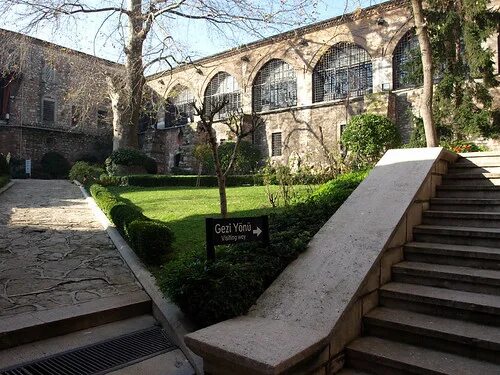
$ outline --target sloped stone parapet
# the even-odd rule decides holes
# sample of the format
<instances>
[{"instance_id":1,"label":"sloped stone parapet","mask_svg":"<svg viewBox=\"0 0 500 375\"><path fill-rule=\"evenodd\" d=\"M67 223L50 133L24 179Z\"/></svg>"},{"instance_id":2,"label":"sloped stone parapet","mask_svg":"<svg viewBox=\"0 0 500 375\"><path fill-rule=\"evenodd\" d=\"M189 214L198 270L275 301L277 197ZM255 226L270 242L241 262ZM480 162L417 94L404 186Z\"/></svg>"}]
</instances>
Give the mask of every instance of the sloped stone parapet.
<instances>
[{"instance_id":1,"label":"sloped stone parapet","mask_svg":"<svg viewBox=\"0 0 500 375\"><path fill-rule=\"evenodd\" d=\"M435 186L446 171L448 162L453 162L458 156L441 148L401 149L388 151L368 176L315 236L310 243L307 251L291 264L283 272L259 299L246 316L238 317L186 335L186 343L193 351L203 357L206 372L212 374L285 374L311 373L326 374L336 372L343 364L343 350L346 344L359 335L361 330L361 318L378 304L378 289L390 276L390 267L402 259L402 245L411 239L413 226L420 224L422 213L435 193Z\"/></svg>"}]
</instances>

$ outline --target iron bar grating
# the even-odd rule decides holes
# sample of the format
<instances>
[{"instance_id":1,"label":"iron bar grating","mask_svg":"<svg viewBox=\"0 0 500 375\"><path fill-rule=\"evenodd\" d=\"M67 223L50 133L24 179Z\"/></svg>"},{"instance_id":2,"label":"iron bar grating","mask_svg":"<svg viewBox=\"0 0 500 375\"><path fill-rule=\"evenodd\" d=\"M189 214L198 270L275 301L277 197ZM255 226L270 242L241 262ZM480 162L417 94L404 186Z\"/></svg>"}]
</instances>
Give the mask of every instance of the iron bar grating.
<instances>
[{"instance_id":1,"label":"iron bar grating","mask_svg":"<svg viewBox=\"0 0 500 375\"><path fill-rule=\"evenodd\" d=\"M171 343L165 332L159 326L150 328L91 345L58 354L16 366L0 370L0 375L90 375L103 374L169 351L176 349L175 345Z\"/></svg>"}]
</instances>

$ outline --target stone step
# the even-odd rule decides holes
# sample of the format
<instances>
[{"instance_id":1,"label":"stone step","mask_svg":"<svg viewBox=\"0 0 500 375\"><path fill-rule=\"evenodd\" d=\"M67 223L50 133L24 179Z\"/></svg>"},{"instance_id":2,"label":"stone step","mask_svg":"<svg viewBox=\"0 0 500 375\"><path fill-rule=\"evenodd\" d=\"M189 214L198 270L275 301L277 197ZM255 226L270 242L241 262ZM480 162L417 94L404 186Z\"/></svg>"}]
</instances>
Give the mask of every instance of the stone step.
<instances>
[{"instance_id":1,"label":"stone step","mask_svg":"<svg viewBox=\"0 0 500 375\"><path fill-rule=\"evenodd\" d=\"M55 309L37 311L9 316L3 316L0 320L0 350L31 342L61 335L141 315L151 313L151 299L143 290L131 293L100 299Z\"/></svg>"},{"instance_id":2,"label":"stone step","mask_svg":"<svg viewBox=\"0 0 500 375\"><path fill-rule=\"evenodd\" d=\"M500 296L447 289L421 285L394 282L390 282L379 289L379 301L381 306L386 307L458 319L477 322L490 325L500 326Z\"/></svg>"},{"instance_id":3,"label":"stone step","mask_svg":"<svg viewBox=\"0 0 500 375\"><path fill-rule=\"evenodd\" d=\"M346 347L346 351L347 363L352 367L372 372L376 374L390 375L401 374L447 374L451 375L464 374L498 375L500 372L500 366L493 363L473 359L454 354L446 353L439 351L394 341L369 336L355 340Z\"/></svg>"},{"instance_id":4,"label":"stone step","mask_svg":"<svg viewBox=\"0 0 500 375\"><path fill-rule=\"evenodd\" d=\"M500 186L464 186L443 185L437 186L436 193L437 198L462 198L491 199L495 199L500 200Z\"/></svg>"},{"instance_id":5,"label":"stone step","mask_svg":"<svg viewBox=\"0 0 500 375\"><path fill-rule=\"evenodd\" d=\"M343 368L340 372L334 373L337 375L369 375L373 373L370 373L351 368ZM317 373L320 374L322 374L322 372Z\"/></svg>"},{"instance_id":6,"label":"stone step","mask_svg":"<svg viewBox=\"0 0 500 375\"><path fill-rule=\"evenodd\" d=\"M404 256L406 260L410 261L459 266L471 267L485 269L493 269L500 270L500 248L496 248L475 246L466 246L450 244L410 242L404 246Z\"/></svg>"},{"instance_id":7,"label":"stone step","mask_svg":"<svg viewBox=\"0 0 500 375\"><path fill-rule=\"evenodd\" d=\"M500 229L496 228L459 227L451 226L429 225L417 225L413 230L415 242L426 242L452 244L492 247L500 247Z\"/></svg>"},{"instance_id":8,"label":"stone step","mask_svg":"<svg viewBox=\"0 0 500 375\"><path fill-rule=\"evenodd\" d=\"M483 151L479 152L461 153L459 153L459 161L466 159L469 160L475 160L485 158L499 158L500 160L500 152L498 151Z\"/></svg>"},{"instance_id":9,"label":"stone step","mask_svg":"<svg viewBox=\"0 0 500 375\"><path fill-rule=\"evenodd\" d=\"M434 211L455 211L480 212L500 212L500 199L488 199L466 198L432 198L430 201L430 209Z\"/></svg>"},{"instance_id":10,"label":"stone step","mask_svg":"<svg viewBox=\"0 0 500 375\"><path fill-rule=\"evenodd\" d=\"M467 291L488 294L500 295L500 270L490 270L459 266L445 265L406 261L404 261L397 264L392 267L392 280L397 282L433 286L449 289Z\"/></svg>"},{"instance_id":11,"label":"stone step","mask_svg":"<svg viewBox=\"0 0 500 375\"><path fill-rule=\"evenodd\" d=\"M105 324L97 327L93 327L63 335L34 342L3 350L0 350L0 368L5 368L37 360L44 357L55 355L59 353L95 344L105 340L116 338L133 332L142 330L153 327L158 324L152 315L141 315L135 317Z\"/></svg>"},{"instance_id":12,"label":"stone step","mask_svg":"<svg viewBox=\"0 0 500 375\"><path fill-rule=\"evenodd\" d=\"M446 211L439 211L429 210L423 213L422 223L428 225L460 226L471 227L494 228L500 228L500 212L490 212Z\"/></svg>"},{"instance_id":13,"label":"stone step","mask_svg":"<svg viewBox=\"0 0 500 375\"><path fill-rule=\"evenodd\" d=\"M459 174L448 174L442 177L442 185L465 186L500 186L500 173L461 173Z\"/></svg>"},{"instance_id":14,"label":"stone step","mask_svg":"<svg viewBox=\"0 0 500 375\"><path fill-rule=\"evenodd\" d=\"M454 163L448 167L458 168L471 166L474 167L493 167L500 166L500 156L492 156L490 157L482 157L468 158L470 159L464 158L459 159Z\"/></svg>"},{"instance_id":15,"label":"stone step","mask_svg":"<svg viewBox=\"0 0 500 375\"><path fill-rule=\"evenodd\" d=\"M500 328L476 323L401 310L380 307L373 310L364 317L364 329L366 335L397 341L401 341L405 343L462 355L472 358L489 361L500 364Z\"/></svg>"},{"instance_id":16,"label":"stone step","mask_svg":"<svg viewBox=\"0 0 500 375\"><path fill-rule=\"evenodd\" d=\"M500 165L492 166L477 166L473 164L454 164L449 167L448 170L447 176L452 175L460 175L465 173L468 174L480 174L487 173L500 174Z\"/></svg>"}]
</instances>

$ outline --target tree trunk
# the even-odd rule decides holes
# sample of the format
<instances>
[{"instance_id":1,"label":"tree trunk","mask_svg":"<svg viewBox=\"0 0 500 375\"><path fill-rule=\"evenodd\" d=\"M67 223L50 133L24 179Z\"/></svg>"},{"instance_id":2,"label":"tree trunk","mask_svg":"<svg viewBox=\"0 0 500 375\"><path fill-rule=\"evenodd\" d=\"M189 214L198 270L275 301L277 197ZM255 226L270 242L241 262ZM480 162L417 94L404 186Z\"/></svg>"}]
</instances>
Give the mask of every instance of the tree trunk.
<instances>
[{"instance_id":1,"label":"tree trunk","mask_svg":"<svg viewBox=\"0 0 500 375\"><path fill-rule=\"evenodd\" d=\"M227 218L227 207L226 184L226 178L224 173L223 173L218 154L217 141L215 136L212 131L211 126L209 130L210 132L209 141L214 159L215 169L216 174L218 182L219 195L220 201L220 210L222 218Z\"/></svg>"},{"instance_id":2,"label":"tree trunk","mask_svg":"<svg viewBox=\"0 0 500 375\"><path fill-rule=\"evenodd\" d=\"M128 7L129 13L127 22L128 34L125 47L125 70L122 85L114 81L110 96L112 101L113 115L113 126L114 132L113 149L124 148L138 149L138 125L142 108L142 100L143 88L145 83L142 54L144 40L146 35L143 29L142 4L142 0L128 0Z\"/></svg>"},{"instance_id":3,"label":"tree trunk","mask_svg":"<svg viewBox=\"0 0 500 375\"><path fill-rule=\"evenodd\" d=\"M426 139L427 147L436 147L438 144L437 134L434 123L432 111L433 91L433 76L432 53L427 25L424 19L423 12L422 0L411 0L417 35L420 46L421 55L423 70L423 76L424 80L423 85L423 91L421 105L421 115L423 120Z\"/></svg>"}]
</instances>

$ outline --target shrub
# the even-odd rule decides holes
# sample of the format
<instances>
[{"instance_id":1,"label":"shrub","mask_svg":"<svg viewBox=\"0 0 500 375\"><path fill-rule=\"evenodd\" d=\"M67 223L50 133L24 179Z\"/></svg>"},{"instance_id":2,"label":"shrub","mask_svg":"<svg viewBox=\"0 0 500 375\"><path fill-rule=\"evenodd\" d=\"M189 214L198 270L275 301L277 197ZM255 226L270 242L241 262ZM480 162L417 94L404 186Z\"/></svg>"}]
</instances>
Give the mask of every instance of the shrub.
<instances>
[{"instance_id":1,"label":"shrub","mask_svg":"<svg viewBox=\"0 0 500 375\"><path fill-rule=\"evenodd\" d=\"M110 217L113 223L126 235L128 235L128 231L127 226L132 222L136 220L147 220L145 216L136 208L123 202L120 202L112 207L110 211Z\"/></svg>"},{"instance_id":2,"label":"shrub","mask_svg":"<svg viewBox=\"0 0 500 375\"><path fill-rule=\"evenodd\" d=\"M487 151L487 147L481 146L479 146L472 142L468 141L454 141L452 142L441 142L441 146L450 150L456 153L463 153L474 152Z\"/></svg>"},{"instance_id":3,"label":"shrub","mask_svg":"<svg viewBox=\"0 0 500 375\"><path fill-rule=\"evenodd\" d=\"M6 185L10 182L10 177L7 175L0 175L0 188L4 187Z\"/></svg>"},{"instance_id":4,"label":"shrub","mask_svg":"<svg viewBox=\"0 0 500 375\"><path fill-rule=\"evenodd\" d=\"M106 159L105 163L107 172L111 175L116 174L116 165L128 166L130 167L135 166L144 167L147 172L153 174L157 173L157 164L154 159L149 157L145 154L138 150L132 149L119 149L112 152L110 156Z\"/></svg>"},{"instance_id":5,"label":"shrub","mask_svg":"<svg viewBox=\"0 0 500 375\"><path fill-rule=\"evenodd\" d=\"M260 149L255 145L249 142L241 141L237 149L236 158L231 171L229 172L232 174L249 174L255 172L261 159L262 159ZM231 156L235 146L235 142L225 142L218 147L219 156L223 170L225 170L229 164Z\"/></svg>"},{"instance_id":6,"label":"shrub","mask_svg":"<svg viewBox=\"0 0 500 375\"><path fill-rule=\"evenodd\" d=\"M310 197L270 216L270 245L266 247L259 243L251 243L229 246L218 249L216 261L210 262L205 260L205 254L188 254L168 263L159 276L159 284L163 291L198 325L205 326L246 313L262 293L292 260L305 250L311 238L340 206L366 175L366 172L357 172L344 175L323 185Z\"/></svg>"},{"instance_id":7,"label":"shrub","mask_svg":"<svg viewBox=\"0 0 500 375\"><path fill-rule=\"evenodd\" d=\"M46 175L51 178L57 179L64 178L68 178L68 173L70 169L70 165L68 161L59 153L55 152L48 152L41 158L42 173Z\"/></svg>"},{"instance_id":8,"label":"shrub","mask_svg":"<svg viewBox=\"0 0 500 375\"><path fill-rule=\"evenodd\" d=\"M144 262L151 265L159 265L163 263L165 256L171 248L173 240L173 234L166 224L149 220L142 220L138 219L129 223L127 227L127 234L132 244L135 251Z\"/></svg>"},{"instance_id":9,"label":"shrub","mask_svg":"<svg viewBox=\"0 0 500 375\"><path fill-rule=\"evenodd\" d=\"M368 113L353 116L348 123L346 128L343 133L341 139L342 144L351 152L357 156L363 162L373 162L379 159L387 149L396 147L400 145L400 136L397 128L387 117Z\"/></svg>"},{"instance_id":10,"label":"shrub","mask_svg":"<svg viewBox=\"0 0 500 375\"><path fill-rule=\"evenodd\" d=\"M111 176L105 173L104 173L100 175L99 179L99 183L103 186L117 186L126 185L127 183L127 177L123 176Z\"/></svg>"},{"instance_id":11,"label":"shrub","mask_svg":"<svg viewBox=\"0 0 500 375\"><path fill-rule=\"evenodd\" d=\"M100 175L104 172L104 168L94 165L92 165L86 162L82 161L77 161L72 167L69 173L69 180L76 180L84 185L89 185L98 181Z\"/></svg>"},{"instance_id":12,"label":"shrub","mask_svg":"<svg viewBox=\"0 0 500 375\"><path fill-rule=\"evenodd\" d=\"M0 153L0 175L10 175L10 171L9 164L5 155Z\"/></svg>"},{"instance_id":13,"label":"shrub","mask_svg":"<svg viewBox=\"0 0 500 375\"><path fill-rule=\"evenodd\" d=\"M146 263L152 265L160 265L165 257L171 249L171 245L173 240L173 235L166 224L154 221L144 216L140 210L122 200L106 188L97 184L90 186L90 191L99 206L115 225L140 258Z\"/></svg>"},{"instance_id":14,"label":"shrub","mask_svg":"<svg viewBox=\"0 0 500 375\"><path fill-rule=\"evenodd\" d=\"M158 169L156 160L150 157L146 157L143 165L145 168L147 173L152 174L156 174Z\"/></svg>"}]
</instances>

